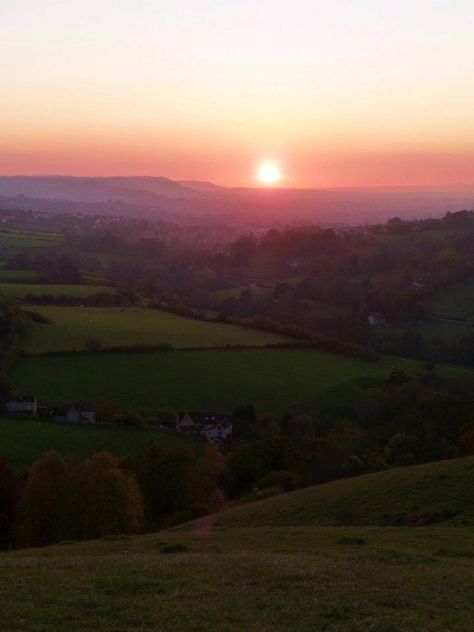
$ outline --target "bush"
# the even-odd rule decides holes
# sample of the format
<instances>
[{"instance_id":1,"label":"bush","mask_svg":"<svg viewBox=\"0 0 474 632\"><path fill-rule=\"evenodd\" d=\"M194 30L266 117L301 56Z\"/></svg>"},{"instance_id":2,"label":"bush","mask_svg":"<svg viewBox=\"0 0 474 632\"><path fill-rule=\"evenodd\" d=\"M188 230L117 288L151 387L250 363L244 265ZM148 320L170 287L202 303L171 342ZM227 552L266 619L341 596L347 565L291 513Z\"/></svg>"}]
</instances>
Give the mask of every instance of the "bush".
<instances>
[{"instance_id":1,"label":"bush","mask_svg":"<svg viewBox=\"0 0 474 632\"><path fill-rule=\"evenodd\" d=\"M174 544L165 545L160 548L160 552L163 554L175 554L184 553L189 551L189 548L185 545L178 543Z\"/></svg>"}]
</instances>

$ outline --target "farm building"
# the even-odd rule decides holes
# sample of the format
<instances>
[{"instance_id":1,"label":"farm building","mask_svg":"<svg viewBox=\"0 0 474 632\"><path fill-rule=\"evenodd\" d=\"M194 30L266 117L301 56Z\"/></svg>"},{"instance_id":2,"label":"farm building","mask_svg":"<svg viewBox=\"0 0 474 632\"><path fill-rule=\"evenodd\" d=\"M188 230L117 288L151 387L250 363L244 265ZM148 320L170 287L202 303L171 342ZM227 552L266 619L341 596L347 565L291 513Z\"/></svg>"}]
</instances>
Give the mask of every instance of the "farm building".
<instances>
[{"instance_id":1,"label":"farm building","mask_svg":"<svg viewBox=\"0 0 474 632\"><path fill-rule=\"evenodd\" d=\"M215 443L221 442L232 435L232 422L229 416L225 414L216 412L182 412L178 414L177 426L177 430L181 432L200 434L205 437L208 442Z\"/></svg>"},{"instance_id":2,"label":"farm building","mask_svg":"<svg viewBox=\"0 0 474 632\"><path fill-rule=\"evenodd\" d=\"M23 417L25 416L32 417L37 415L38 409L37 400L35 396L29 395L22 395L19 396L8 398L5 403L7 414L14 416Z\"/></svg>"},{"instance_id":3,"label":"farm building","mask_svg":"<svg viewBox=\"0 0 474 632\"><path fill-rule=\"evenodd\" d=\"M89 403L76 403L69 406L54 411L54 419L61 422L74 423L91 424L96 423L96 410L94 405Z\"/></svg>"}]
</instances>

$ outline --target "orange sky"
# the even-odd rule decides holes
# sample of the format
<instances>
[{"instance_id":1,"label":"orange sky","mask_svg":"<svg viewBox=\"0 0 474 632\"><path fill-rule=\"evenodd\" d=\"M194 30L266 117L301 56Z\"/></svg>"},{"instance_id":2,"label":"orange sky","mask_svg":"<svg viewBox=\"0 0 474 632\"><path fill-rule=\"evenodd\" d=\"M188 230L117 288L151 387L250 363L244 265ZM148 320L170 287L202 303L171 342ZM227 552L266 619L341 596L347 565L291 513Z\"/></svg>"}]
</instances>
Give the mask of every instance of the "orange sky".
<instances>
[{"instance_id":1,"label":"orange sky","mask_svg":"<svg viewBox=\"0 0 474 632\"><path fill-rule=\"evenodd\" d=\"M227 2L220 0L177 0L172 4L158 0L71 0L60 3L53 0L17 0L0 8L0 74L3 83L0 104L0 174L162 175L177 179L203 179L226 185L254 185L257 165L268 158L281 165L284 186L355 186L360 185L474 183L474 3L470 0L331 0L271 0Z\"/></svg>"}]
</instances>

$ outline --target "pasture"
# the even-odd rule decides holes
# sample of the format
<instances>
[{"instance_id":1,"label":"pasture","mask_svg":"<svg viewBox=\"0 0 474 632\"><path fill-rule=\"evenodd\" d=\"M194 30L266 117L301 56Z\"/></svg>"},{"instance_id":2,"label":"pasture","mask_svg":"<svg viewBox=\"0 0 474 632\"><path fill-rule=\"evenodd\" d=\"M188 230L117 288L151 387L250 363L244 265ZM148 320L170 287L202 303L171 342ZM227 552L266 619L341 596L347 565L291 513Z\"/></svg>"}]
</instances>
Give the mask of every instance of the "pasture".
<instances>
[{"instance_id":1,"label":"pasture","mask_svg":"<svg viewBox=\"0 0 474 632\"><path fill-rule=\"evenodd\" d=\"M461 507L458 499L449 497L457 490L467 504L472 481L472 459L443 463L397 470L339 482L252 503L160 532L138 536L111 536L88 542L67 542L41 549L8 552L0 555L0 593L3 627L11 632L54 632L65 627L72 632L95 630L105 632L151 631L218 632L311 632L315 630L330 632L471 632L474 615L474 541L471 527L448 526L388 527L374 526L368 513L364 526L319 526L325 519L328 504L357 502L364 510L365 492L369 493L368 506L377 502L407 513L417 501L422 511L432 506L433 498ZM399 482L402 486L392 507L391 497Z\"/></svg>"},{"instance_id":2,"label":"pasture","mask_svg":"<svg viewBox=\"0 0 474 632\"><path fill-rule=\"evenodd\" d=\"M29 295L37 296L46 295L57 297L61 296L82 298L86 298L95 294L104 293L115 293L114 288L107 286L85 285L47 284L19 283L0 283L0 294L14 299L23 300Z\"/></svg>"},{"instance_id":3,"label":"pasture","mask_svg":"<svg viewBox=\"0 0 474 632\"><path fill-rule=\"evenodd\" d=\"M105 348L119 346L170 344L177 348L190 347L237 345L254 345L277 344L291 340L283 336L254 329L233 325L201 321L159 310L136 308L94 308L51 306L49 307L37 307L33 309L50 319L50 324L42 324L33 326L24 340L23 347L26 351L38 353L50 351L66 351L84 349L86 342L93 337Z\"/></svg>"},{"instance_id":4,"label":"pasture","mask_svg":"<svg viewBox=\"0 0 474 632\"><path fill-rule=\"evenodd\" d=\"M0 245L2 248L2 255L8 257L14 254L26 251L32 249L46 248L58 245L64 242L64 235L60 233L32 230L9 228L4 228L0 230Z\"/></svg>"},{"instance_id":5,"label":"pasture","mask_svg":"<svg viewBox=\"0 0 474 632\"><path fill-rule=\"evenodd\" d=\"M42 420L27 420L2 418L0 422L0 456L4 457L13 469L20 471L27 467L47 450L52 449L75 458L82 459L98 451L108 451L118 456L137 455L152 441L165 446L186 445L199 448L203 442L196 437L165 430L151 428L143 429L128 428L123 426L89 425L77 425L58 423Z\"/></svg>"},{"instance_id":6,"label":"pasture","mask_svg":"<svg viewBox=\"0 0 474 632\"><path fill-rule=\"evenodd\" d=\"M460 458L407 467L402 467L345 479L288 493L238 507L218 515L215 519L215 525L222 527L309 526L335 526L343 524L360 525L413 525L441 521L452 526L465 526L474 527L474 505L472 495L474 484L474 456Z\"/></svg>"},{"instance_id":7,"label":"pasture","mask_svg":"<svg viewBox=\"0 0 474 632\"><path fill-rule=\"evenodd\" d=\"M2 268L0 268L0 283L14 283L20 281L33 281L36 277L36 273L32 270L13 270Z\"/></svg>"},{"instance_id":8,"label":"pasture","mask_svg":"<svg viewBox=\"0 0 474 632\"><path fill-rule=\"evenodd\" d=\"M424 363L395 357L385 357L374 363L360 359L311 349L242 349L159 352L134 352L118 354L101 353L97 354L33 357L20 358L15 366L12 375L18 391L36 393L41 399L51 403L62 403L72 400L92 400L102 397L117 402L127 408L142 408L152 413L161 408L174 410L189 409L212 409L232 411L239 404L254 403L259 413L268 412L282 413L300 404L309 402L312 409L316 398L329 398L332 404L340 404L340 388L362 378L386 379L392 370L405 370L415 373L422 372ZM452 375L460 370L446 368L439 370Z\"/></svg>"},{"instance_id":9,"label":"pasture","mask_svg":"<svg viewBox=\"0 0 474 632\"><path fill-rule=\"evenodd\" d=\"M444 318L465 320L474 324L474 280L470 280L452 287L442 292L431 301L429 308L433 315Z\"/></svg>"}]
</instances>

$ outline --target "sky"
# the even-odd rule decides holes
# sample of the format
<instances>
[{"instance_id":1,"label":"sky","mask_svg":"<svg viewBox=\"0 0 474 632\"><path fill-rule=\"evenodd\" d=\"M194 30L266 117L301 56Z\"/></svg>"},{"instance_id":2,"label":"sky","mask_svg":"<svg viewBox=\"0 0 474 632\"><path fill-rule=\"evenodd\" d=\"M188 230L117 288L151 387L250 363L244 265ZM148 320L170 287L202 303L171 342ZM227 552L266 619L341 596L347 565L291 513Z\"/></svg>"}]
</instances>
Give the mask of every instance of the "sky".
<instances>
[{"instance_id":1,"label":"sky","mask_svg":"<svg viewBox=\"0 0 474 632\"><path fill-rule=\"evenodd\" d=\"M0 0L0 174L154 175L180 179L209 180L226 186L254 186L258 166L268 159L280 166L283 187L318 187L474 183L474 0L133 0Z\"/></svg>"}]
</instances>

